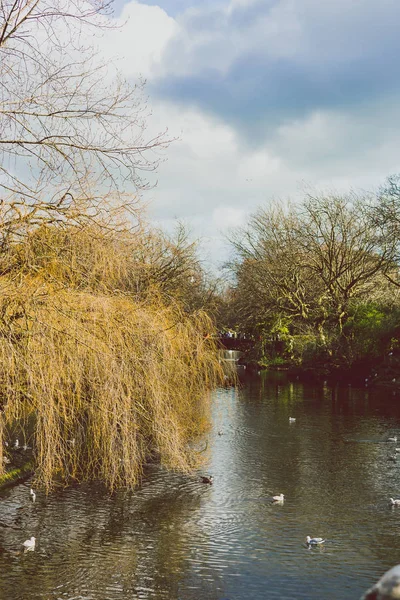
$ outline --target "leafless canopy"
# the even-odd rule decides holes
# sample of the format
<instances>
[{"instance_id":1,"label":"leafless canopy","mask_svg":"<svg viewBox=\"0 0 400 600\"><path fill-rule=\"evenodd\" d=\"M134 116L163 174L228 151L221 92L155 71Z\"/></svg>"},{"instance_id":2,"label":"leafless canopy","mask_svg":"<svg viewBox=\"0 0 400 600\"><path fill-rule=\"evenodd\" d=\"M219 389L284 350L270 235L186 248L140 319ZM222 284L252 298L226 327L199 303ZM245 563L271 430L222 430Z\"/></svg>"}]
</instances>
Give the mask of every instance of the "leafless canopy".
<instances>
[{"instance_id":1,"label":"leafless canopy","mask_svg":"<svg viewBox=\"0 0 400 600\"><path fill-rule=\"evenodd\" d=\"M306 196L301 204L284 207L278 204L259 209L250 219L248 226L236 232L231 240L236 253L236 259L231 266L236 278L236 305L238 312L245 324L257 322L257 327L271 326L270 322L283 319L301 328L308 323L318 331L321 339L325 338L323 331L325 327L335 328L341 334L349 316L352 304L385 296L387 292L387 278L393 271L393 243L383 239L381 225L371 218L371 211L368 204L369 198L350 194L346 196L334 195Z\"/></svg>"},{"instance_id":2,"label":"leafless canopy","mask_svg":"<svg viewBox=\"0 0 400 600\"><path fill-rule=\"evenodd\" d=\"M156 168L160 156L158 150L167 144L163 133L149 140L145 137L147 110L141 83L133 87L119 76L115 68L102 62L92 42L93 37L100 28L109 26L110 0L0 0L0 198L3 202L16 195L30 203L38 200L54 202L67 192L73 195L93 194L93 190L117 191L130 186L137 189L146 185L142 172ZM87 187L87 181L91 181L91 192Z\"/></svg>"}]
</instances>

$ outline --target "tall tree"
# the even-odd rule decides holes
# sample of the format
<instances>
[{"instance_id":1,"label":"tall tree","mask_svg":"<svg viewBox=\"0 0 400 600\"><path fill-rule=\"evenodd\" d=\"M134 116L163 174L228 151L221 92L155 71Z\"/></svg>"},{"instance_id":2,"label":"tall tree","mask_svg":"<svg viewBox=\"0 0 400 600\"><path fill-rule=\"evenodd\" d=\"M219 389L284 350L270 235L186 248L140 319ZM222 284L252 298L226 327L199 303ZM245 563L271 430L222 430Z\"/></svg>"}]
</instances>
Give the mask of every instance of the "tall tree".
<instances>
[{"instance_id":1,"label":"tall tree","mask_svg":"<svg viewBox=\"0 0 400 600\"><path fill-rule=\"evenodd\" d=\"M387 270L388 250L382 250L380 233L366 208L365 198L360 198L354 195L344 196L310 196L306 197L300 210L298 237L299 242L307 259L308 268L313 272L322 284L323 296L319 301L323 304L327 318L331 319L341 333L348 316L350 302L355 298L360 299L368 297L373 291L379 277Z\"/></svg>"},{"instance_id":2,"label":"tall tree","mask_svg":"<svg viewBox=\"0 0 400 600\"><path fill-rule=\"evenodd\" d=\"M380 229L371 218L369 210L365 206L365 199L354 196L314 196L308 195L301 204L285 207L277 205L258 210L251 218L247 227L236 232L231 240L237 255L231 266L236 276L236 300L237 311L245 325L258 323L260 327L271 327L271 323L284 319L301 329L306 325L318 333L319 338L324 344L326 328L342 335L344 325L348 318L352 302L376 296L377 290L385 288L384 275L387 270L390 256L389 247L383 249Z\"/></svg>"},{"instance_id":3,"label":"tall tree","mask_svg":"<svg viewBox=\"0 0 400 600\"><path fill-rule=\"evenodd\" d=\"M387 257L387 263L386 275L390 282L400 288L400 273L399 269L400 265L400 175L392 175L387 178L385 183L380 189L375 202L372 203L369 209L370 217L375 225L380 231L381 252Z\"/></svg>"},{"instance_id":4,"label":"tall tree","mask_svg":"<svg viewBox=\"0 0 400 600\"><path fill-rule=\"evenodd\" d=\"M107 0L1 0L0 5L0 200L4 201L17 196L19 201L31 204L40 201L54 204L67 202L72 196L81 195L95 197L100 191L120 191L129 183L136 188L147 185L141 174L157 167L157 157L153 151L167 143L164 136L146 137L146 121L147 111L141 84L134 87L122 79L111 65L104 64L93 45L93 28L108 27L111 2Z\"/></svg>"},{"instance_id":5,"label":"tall tree","mask_svg":"<svg viewBox=\"0 0 400 600\"><path fill-rule=\"evenodd\" d=\"M297 320L307 321L317 308L316 299L318 282L306 263L303 249L299 242L298 235L300 224L294 207L276 204L267 208L261 208L251 217L247 227L239 229L232 235L231 240L236 253L236 258L231 264L237 280L237 307L242 323L249 324L256 321L261 328L283 319L293 322Z\"/></svg>"}]
</instances>

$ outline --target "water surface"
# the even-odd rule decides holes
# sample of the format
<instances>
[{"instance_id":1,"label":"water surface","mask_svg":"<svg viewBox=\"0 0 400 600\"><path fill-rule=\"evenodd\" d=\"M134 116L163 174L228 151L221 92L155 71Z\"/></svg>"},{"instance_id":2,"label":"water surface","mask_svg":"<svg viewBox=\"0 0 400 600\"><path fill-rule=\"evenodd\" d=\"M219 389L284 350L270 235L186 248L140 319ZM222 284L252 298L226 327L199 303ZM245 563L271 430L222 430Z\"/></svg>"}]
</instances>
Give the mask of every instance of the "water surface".
<instances>
[{"instance_id":1,"label":"water surface","mask_svg":"<svg viewBox=\"0 0 400 600\"><path fill-rule=\"evenodd\" d=\"M241 388L219 390L215 395L214 424L209 436L207 461L201 473L213 473L214 485L203 485L197 475L185 476L169 473L158 466L148 467L142 487L133 493L123 492L110 496L101 486L83 485L46 497L38 491L35 505L29 499L29 482L0 493L0 598L10 600L113 600L154 599L179 600L338 599L357 599L387 569L400 562L400 510L388 507L389 497L400 497L400 464L388 460L397 446L386 439L400 431L400 405L396 395L346 387L333 389L326 385L311 386L287 382L283 374L263 374L246 378ZM327 537L324 547L309 550L304 543L306 535ZM37 539L36 552L20 553L21 543L33 534ZM270 503L272 494L285 493L284 505ZM289 425L289 416L296 418L296 423Z\"/></svg>"}]
</instances>

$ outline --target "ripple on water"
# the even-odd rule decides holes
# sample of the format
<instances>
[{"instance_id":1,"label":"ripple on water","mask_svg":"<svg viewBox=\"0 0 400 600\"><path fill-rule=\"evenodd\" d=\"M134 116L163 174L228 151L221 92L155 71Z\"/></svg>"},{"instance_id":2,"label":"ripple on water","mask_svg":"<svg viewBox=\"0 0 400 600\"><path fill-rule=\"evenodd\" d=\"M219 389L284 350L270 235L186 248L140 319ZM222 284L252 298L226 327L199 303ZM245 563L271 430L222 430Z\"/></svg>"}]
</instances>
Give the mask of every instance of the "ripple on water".
<instances>
[{"instance_id":1,"label":"ripple on water","mask_svg":"<svg viewBox=\"0 0 400 600\"><path fill-rule=\"evenodd\" d=\"M46 498L39 490L35 504L29 498L30 481L0 494L0 597L15 600L134 600L199 600L286 598L316 600L323 597L327 600L356 598L389 567L399 561L400 511L388 506L389 497L400 497L400 466L387 460L390 443L375 443L390 431L400 430L400 422L369 393L368 399L353 389L351 411L339 391L334 404L326 390L294 384L276 384L261 376L238 392L219 390L215 429L210 435L207 461L200 473L190 476L170 473L156 464L147 466L141 487L133 493L125 491L109 495L102 486L91 484L63 490ZM36 552L21 554L21 543L33 534L37 539ZM325 545L309 549L305 543L305 535L327 537ZM200 474L213 473L213 486L201 484ZM284 504L271 504L271 495L285 493ZM288 415L296 414L296 426L289 427Z\"/></svg>"}]
</instances>

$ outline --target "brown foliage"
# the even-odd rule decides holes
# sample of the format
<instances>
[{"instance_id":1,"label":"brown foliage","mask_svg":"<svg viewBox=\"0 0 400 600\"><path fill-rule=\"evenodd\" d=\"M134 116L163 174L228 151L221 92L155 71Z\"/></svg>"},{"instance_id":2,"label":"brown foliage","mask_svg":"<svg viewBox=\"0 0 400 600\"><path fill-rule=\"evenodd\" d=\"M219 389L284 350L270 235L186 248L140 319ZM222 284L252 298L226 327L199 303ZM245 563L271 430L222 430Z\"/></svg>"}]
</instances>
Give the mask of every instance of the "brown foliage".
<instances>
[{"instance_id":1,"label":"brown foliage","mask_svg":"<svg viewBox=\"0 0 400 600\"><path fill-rule=\"evenodd\" d=\"M112 228L110 219L92 218L83 210L79 219L30 224L24 222L22 240L16 236L4 246L0 261L0 392L5 423L35 421L33 440L37 479L48 489L56 482L100 478L112 489L121 485L134 486L140 478L143 463L150 454L156 452L162 463L171 468L189 470L195 458L189 447L189 439L205 430L208 423L208 391L222 378L215 347L210 337L214 325L203 311L188 313L170 293L166 296L155 278L144 285L149 266L137 260L138 253L150 231L117 224Z\"/></svg>"}]
</instances>

